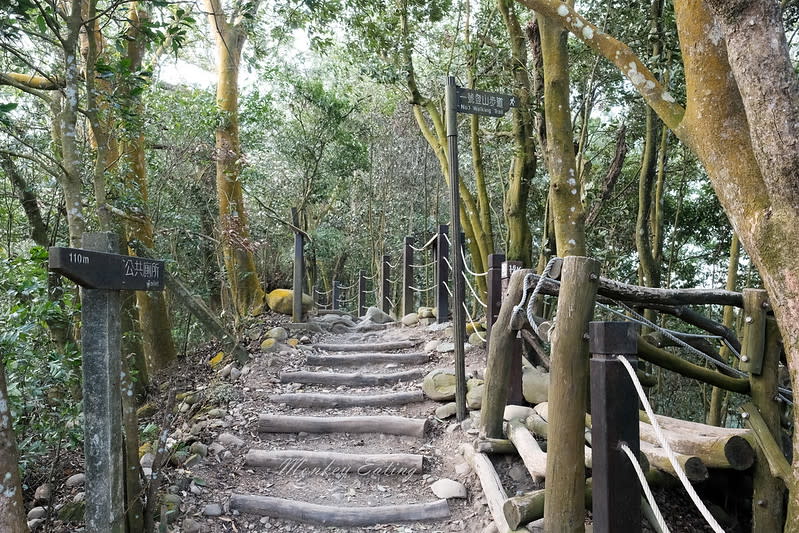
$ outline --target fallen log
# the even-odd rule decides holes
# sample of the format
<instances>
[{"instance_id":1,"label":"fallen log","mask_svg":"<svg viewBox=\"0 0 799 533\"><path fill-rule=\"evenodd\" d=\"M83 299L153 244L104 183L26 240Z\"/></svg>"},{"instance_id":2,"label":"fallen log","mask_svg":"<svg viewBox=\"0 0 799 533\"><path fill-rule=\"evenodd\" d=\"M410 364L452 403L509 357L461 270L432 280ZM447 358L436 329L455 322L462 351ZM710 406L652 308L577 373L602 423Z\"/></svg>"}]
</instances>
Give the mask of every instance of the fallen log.
<instances>
[{"instance_id":1,"label":"fallen log","mask_svg":"<svg viewBox=\"0 0 799 533\"><path fill-rule=\"evenodd\" d=\"M695 482L705 481L709 477L708 469L700 457L675 453L675 458L690 481ZM641 453L645 454L651 466L668 473L676 477L677 473L668 458L664 449L646 442L640 442Z\"/></svg>"},{"instance_id":2,"label":"fallen log","mask_svg":"<svg viewBox=\"0 0 799 533\"><path fill-rule=\"evenodd\" d=\"M525 494L509 498L505 501L502 508L503 514L510 528L516 528L543 518L544 514L545 496L546 489L541 489ZM585 507L590 508L592 504L592 479L587 477L585 488Z\"/></svg>"},{"instance_id":3,"label":"fallen log","mask_svg":"<svg viewBox=\"0 0 799 533\"><path fill-rule=\"evenodd\" d=\"M361 365L390 363L401 364L424 364L429 362L430 358L429 354L421 352L415 353L369 353L325 355L307 354L306 363L311 366L322 366L331 367L341 365Z\"/></svg>"},{"instance_id":4,"label":"fallen log","mask_svg":"<svg viewBox=\"0 0 799 533\"><path fill-rule=\"evenodd\" d=\"M664 435L673 451L680 454L699 457L707 468L730 468L738 470L748 469L754 463L755 455L753 448L746 438L740 435L716 436L708 437L663 429ZM641 440L657 446L660 445L652 425L639 421L639 432Z\"/></svg>"},{"instance_id":5,"label":"fallen log","mask_svg":"<svg viewBox=\"0 0 799 533\"><path fill-rule=\"evenodd\" d=\"M504 514L503 509L507 496L503 487L501 481L490 460L485 454L476 452L470 445L461 445L460 450L467 462L478 477L490 511L496 527L498 531L505 533L523 533L525 532L509 525Z\"/></svg>"},{"instance_id":6,"label":"fallen log","mask_svg":"<svg viewBox=\"0 0 799 533\"><path fill-rule=\"evenodd\" d=\"M510 440L484 437L473 440L473 446L476 451L482 453L505 454L512 454L516 453L516 448Z\"/></svg>"},{"instance_id":7,"label":"fallen log","mask_svg":"<svg viewBox=\"0 0 799 533\"><path fill-rule=\"evenodd\" d=\"M254 467L260 467L278 471L282 473L304 472L315 473L353 473L359 475L374 473L382 475L396 475L407 476L423 473L423 456L416 454L354 454L320 451L284 450L264 450L250 449L246 455L244 464Z\"/></svg>"},{"instance_id":8,"label":"fallen log","mask_svg":"<svg viewBox=\"0 0 799 533\"><path fill-rule=\"evenodd\" d=\"M538 443L530 432L522 423L519 419L513 419L508 422L507 427L507 435L509 440L513 443L525 466L533 479L536 483L540 483L546 476L547 456L541 449Z\"/></svg>"},{"instance_id":9,"label":"fallen log","mask_svg":"<svg viewBox=\"0 0 799 533\"><path fill-rule=\"evenodd\" d=\"M314 344L314 347L322 351L335 352L360 352L383 351L406 349L414 348L418 343L411 341L397 341L395 342L371 343L349 344L340 344L320 343Z\"/></svg>"},{"instance_id":10,"label":"fallen log","mask_svg":"<svg viewBox=\"0 0 799 533\"><path fill-rule=\"evenodd\" d=\"M284 403L292 407L317 407L321 408L344 407L359 407L370 406L379 407L401 405L424 401L423 391L412 391L372 395L331 394L321 393L293 393L270 395L269 400L276 403Z\"/></svg>"},{"instance_id":11,"label":"fallen log","mask_svg":"<svg viewBox=\"0 0 799 533\"><path fill-rule=\"evenodd\" d=\"M279 377L282 383L296 383L330 385L337 386L341 385L350 386L376 386L414 381L424 376L425 371L421 369L414 369L395 373L378 374L350 373L316 372L299 371L281 373Z\"/></svg>"},{"instance_id":12,"label":"fallen log","mask_svg":"<svg viewBox=\"0 0 799 533\"><path fill-rule=\"evenodd\" d=\"M450 512L447 499L428 503L366 507L325 506L306 502L266 496L233 494L230 501L230 509L242 512L307 523L341 527L361 527L402 522L441 519L450 517Z\"/></svg>"},{"instance_id":13,"label":"fallen log","mask_svg":"<svg viewBox=\"0 0 799 533\"><path fill-rule=\"evenodd\" d=\"M393 416L362 416L338 417L290 416L261 414L259 418L259 431L277 433L296 433L300 432L315 433L373 433L393 435L403 435L423 437L426 431L427 419L418 419Z\"/></svg>"}]
</instances>

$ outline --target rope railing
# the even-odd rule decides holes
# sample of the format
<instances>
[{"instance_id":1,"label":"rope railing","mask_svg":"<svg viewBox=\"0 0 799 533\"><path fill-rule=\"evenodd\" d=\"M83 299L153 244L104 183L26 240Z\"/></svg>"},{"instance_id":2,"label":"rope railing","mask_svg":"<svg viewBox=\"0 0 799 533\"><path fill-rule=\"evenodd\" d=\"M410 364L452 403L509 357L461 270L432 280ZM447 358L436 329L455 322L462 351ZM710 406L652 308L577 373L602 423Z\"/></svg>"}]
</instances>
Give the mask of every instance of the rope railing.
<instances>
[{"instance_id":1,"label":"rope railing","mask_svg":"<svg viewBox=\"0 0 799 533\"><path fill-rule=\"evenodd\" d=\"M385 298L388 302L390 306L391 309L395 308L395 304L394 302L390 297L386 296Z\"/></svg>"},{"instance_id":2,"label":"rope railing","mask_svg":"<svg viewBox=\"0 0 799 533\"><path fill-rule=\"evenodd\" d=\"M654 515L656 522L660 529L660 533L669 533L668 527L662 515L649 485L638 461L632 451L626 443L620 443L620 448L627 456L638 477L641 486L643 490L648 503Z\"/></svg>"},{"instance_id":3,"label":"rope railing","mask_svg":"<svg viewBox=\"0 0 799 533\"><path fill-rule=\"evenodd\" d=\"M313 289L316 295L317 294L322 296L326 296L329 295L332 291L332 289L325 291L320 291L316 288L314 286L314 289Z\"/></svg>"},{"instance_id":4,"label":"rope railing","mask_svg":"<svg viewBox=\"0 0 799 533\"><path fill-rule=\"evenodd\" d=\"M416 264L410 264L409 267L415 269L420 269L427 268L433 265L435 265L436 261L434 260L422 265Z\"/></svg>"},{"instance_id":5,"label":"rope railing","mask_svg":"<svg viewBox=\"0 0 799 533\"><path fill-rule=\"evenodd\" d=\"M464 270L473 276L478 277L484 277L488 275L488 272L477 273L471 270L468 265L465 255L461 247L460 252L461 258L462 256Z\"/></svg>"},{"instance_id":6,"label":"rope railing","mask_svg":"<svg viewBox=\"0 0 799 533\"><path fill-rule=\"evenodd\" d=\"M339 285L339 290L342 291L346 291L351 289L357 286L358 282L357 281L347 286L345 286Z\"/></svg>"},{"instance_id":7,"label":"rope railing","mask_svg":"<svg viewBox=\"0 0 799 533\"><path fill-rule=\"evenodd\" d=\"M471 315L465 303L461 304L465 312L470 323L477 323ZM472 331L479 337L482 342L486 342L486 338L484 338L476 328Z\"/></svg>"},{"instance_id":8,"label":"rope railing","mask_svg":"<svg viewBox=\"0 0 799 533\"><path fill-rule=\"evenodd\" d=\"M437 240L438 236L438 234L434 234L425 244L418 248L412 245L409 245L411 249L417 252L420 252L425 251Z\"/></svg>"},{"instance_id":9,"label":"rope railing","mask_svg":"<svg viewBox=\"0 0 799 533\"><path fill-rule=\"evenodd\" d=\"M452 246L452 244L449 238L447 233L442 233L443 238L445 239L450 246Z\"/></svg>"},{"instance_id":10,"label":"rope railing","mask_svg":"<svg viewBox=\"0 0 799 533\"><path fill-rule=\"evenodd\" d=\"M714 533L724 533L724 529L717 522L700 498L684 472L662 431L641 384L636 375L636 373L629 361L623 356L619 354L618 359L625 368L630 377L651 424L658 441L665 452L680 481L684 487L693 503L705 520L710 526Z\"/></svg>"},{"instance_id":11,"label":"rope railing","mask_svg":"<svg viewBox=\"0 0 799 533\"><path fill-rule=\"evenodd\" d=\"M447 264L450 270L453 270L452 264L450 262L447 257L442 257L441 259Z\"/></svg>"},{"instance_id":12,"label":"rope railing","mask_svg":"<svg viewBox=\"0 0 799 533\"><path fill-rule=\"evenodd\" d=\"M375 279L375 275L374 274L370 276L368 276L364 275L363 277L365 280L372 281Z\"/></svg>"},{"instance_id":13,"label":"rope railing","mask_svg":"<svg viewBox=\"0 0 799 533\"><path fill-rule=\"evenodd\" d=\"M447 282L443 282L443 285L450 297L453 297L453 293Z\"/></svg>"},{"instance_id":14,"label":"rope railing","mask_svg":"<svg viewBox=\"0 0 799 533\"><path fill-rule=\"evenodd\" d=\"M425 293L432 290L436 287L436 284L431 285L431 286L424 289L420 289L414 286L409 286L409 288L415 292L420 293Z\"/></svg>"},{"instance_id":15,"label":"rope railing","mask_svg":"<svg viewBox=\"0 0 799 533\"><path fill-rule=\"evenodd\" d=\"M395 285L401 281L402 280L388 278L388 280L387 280L391 285Z\"/></svg>"},{"instance_id":16,"label":"rope railing","mask_svg":"<svg viewBox=\"0 0 799 533\"><path fill-rule=\"evenodd\" d=\"M481 300L477 292L465 274L461 273L462 276L470 290L470 291L475 299L483 308L487 308L487 304Z\"/></svg>"},{"instance_id":17,"label":"rope railing","mask_svg":"<svg viewBox=\"0 0 799 533\"><path fill-rule=\"evenodd\" d=\"M387 261L384 263L392 269L396 269L399 265L399 263L393 264L391 262Z\"/></svg>"}]
</instances>

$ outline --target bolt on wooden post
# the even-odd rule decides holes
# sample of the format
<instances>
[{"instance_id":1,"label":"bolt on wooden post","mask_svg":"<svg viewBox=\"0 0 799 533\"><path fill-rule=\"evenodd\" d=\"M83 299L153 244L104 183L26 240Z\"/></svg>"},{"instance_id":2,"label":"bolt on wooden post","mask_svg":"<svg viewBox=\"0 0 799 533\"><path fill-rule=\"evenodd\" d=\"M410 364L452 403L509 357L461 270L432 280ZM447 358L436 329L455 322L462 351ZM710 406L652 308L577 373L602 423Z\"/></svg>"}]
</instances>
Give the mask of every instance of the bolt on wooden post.
<instances>
[{"instance_id":1,"label":"bolt on wooden post","mask_svg":"<svg viewBox=\"0 0 799 533\"><path fill-rule=\"evenodd\" d=\"M83 236L83 249L51 247L49 257L49 268L76 282L81 287L82 355L84 429L84 448L86 468L86 505L85 516L86 530L99 533L122 533L125 529L123 442L121 423L122 418L120 392L121 358L120 290L164 290L164 262L114 253L119 241L115 234L107 233L88 233Z\"/></svg>"},{"instance_id":2,"label":"bolt on wooden post","mask_svg":"<svg viewBox=\"0 0 799 533\"><path fill-rule=\"evenodd\" d=\"M641 531L641 489L633 466L628 457L621 449L621 444L626 444L636 458L639 454L639 428L637 395L629 375L618 357L623 355L635 369L637 363L637 349L638 325L628 322L590 322L589 327L589 337L592 420L592 448L593 506L594 532L599 533L613 533L617 532L634 533Z\"/></svg>"}]
</instances>

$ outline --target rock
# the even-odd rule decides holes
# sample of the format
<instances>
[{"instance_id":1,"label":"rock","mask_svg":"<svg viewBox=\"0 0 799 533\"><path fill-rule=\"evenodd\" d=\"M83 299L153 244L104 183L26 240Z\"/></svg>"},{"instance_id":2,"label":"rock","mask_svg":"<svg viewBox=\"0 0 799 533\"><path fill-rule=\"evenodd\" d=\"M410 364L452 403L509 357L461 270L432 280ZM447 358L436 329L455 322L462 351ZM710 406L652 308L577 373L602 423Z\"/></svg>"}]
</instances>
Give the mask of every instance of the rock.
<instances>
[{"instance_id":1,"label":"rock","mask_svg":"<svg viewBox=\"0 0 799 533\"><path fill-rule=\"evenodd\" d=\"M534 411L532 408L524 406L514 405L506 405L504 412L503 418L505 421L517 418L520 419L524 419L531 415Z\"/></svg>"},{"instance_id":2,"label":"rock","mask_svg":"<svg viewBox=\"0 0 799 533\"><path fill-rule=\"evenodd\" d=\"M142 467L151 468L153 464L154 460L154 454L148 452L141 457L140 462L140 463Z\"/></svg>"},{"instance_id":3,"label":"rock","mask_svg":"<svg viewBox=\"0 0 799 533\"><path fill-rule=\"evenodd\" d=\"M78 523L84 520L85 506L85 502L71 502L63 505L58 513L58 518L65 523Z\"/></svg>"},{"instance_id":4,"label":"rock","mask_svg":"<svg viewBox=\"0 0 799 533\"><path fill-rule=\"evenodd\" d=\"M393 318L378 308L373 306L368 308L366 313L364 317L364 321L370 321L377 324L383 324L393 322Z\"/></svg>"},{"instance_id":5,"label":"rock","mask_svg":"<svg viewBox=\"0 0 799 533\"><path fill-rule=\"evenodd\" d=\"M435 349L435 351L441 353L445 353L454 352L455 350L455 344L451 342L442 342L438 344L438 345Z\"/></svg>"},{"instance_id":6,"label":"rock","mask_svg":"<svg viewBox=\"0 0 799 533\"><path fill-rule=\"evenodd\" d=\"M299 344L299 339L295 338L291 338L286 341L286 343L287 345L293 348L296 348Z\"/></svg>"},{"instance_id":7,"label":"rock","mask_svg":"<svg viewBox=\"0 0 799 533\"><path fill-rule=\"evenodd\" d=\"M280 342L286 341L288 338L288 333L286 329L282 327L276 327L271 329L266 333L266 337L273 339Z\"/></svg>"},{"instance_id":8,"label":"rock","mask_svg":"<svg viewBox=\"0 0 799 533\"><path fill-rule=\"evenodd\" d=\"M471 468L468 463L464 462L460 462L456 464L455 469L456 474L460 475L464 475L468 474L471 470Z\"/></svg>"},{"instance_id":9,"label":"rock","mask_svg":"<svg viewBox=\"0 0 799 533\"><path fill-rule=\"evenodd\" d=\"M224 378L228 376L230 373L233 367L233 363L230 363L224 367L220 370L220 376Z\"/></svg>"},{"instance_id":10,"label":"rock","mask_svg":"<svg viewBox=\"0 0 799 533\"><path fill-rule=\"evenodd\" d=\"M72 502L79 503L85 501L86 492L79 492L74 495Z\"/></svg>"},{"instance_id":11,"label":"rock","mask_svg":"<svg viewBox=\"0 0 799 533\"><path fill-rule=\"evenodd\" d=\"M479 322L474 321L466 323L465 328L466 333L470 335L478 331L485 331L485 328L483 324Z\"/></svg>"},{"instance_id":12,"label":"rock","mask_svg":"<svg viewBox=\"0 0 799 533\"><path fill-rule=\"evenodd\" d=\"M227 414L225 410L219 408L215 408L208 411L207 416L210 418L223 418Z\"/></svg>"},{"instance_id":13,"label":"rock","mask_svg":"<svg viewBox=\"0 0 799 533\"><path fill-rule=\"evenodd\" d=\"M206 421L201 421L192 425L192 426L190 430L190 434L195 436L199 435L208 424L208 422Z\"/></svg>"},{"instance_id":14,"label":"rock","mask_svg":"<svg viewBox=\"0 0 799 533\"><path fill-rule=\"evenodd\" d=\"M32 532L38 531L40 527L44 524L45 520L42 518L35 518L37 519L29 520L27 523L28 529Z\"/></svg>"},{"instance_id":15,"label":"rock","mask_svg":"<svg viewBox=\"0 0 799 533\"><path fill-rule=\"evenodd\" d=\"M236 381L241 377L242 373L238 368L235 367L231 368L231 369L229 377L231 381Z\"/></svg>"},{"instance_id":16,"label":"rock","mask_svg":"<svg viewBox=\"0 0 799 533\"><path fill-rule=\"evenodd\" d=\"M203 511L203 515L211 517L221 516L223 514L223 510L221 504L215 503L206 505Z\"/></svg>"},{"instance_id":17,"label":"rock","mask_svg":"<svg viewBox=\"0 0 799 533\"><path fill-rule=\"evenodd\" d=\"M293 310L293 290L287 289L275 289L266 296L267 304L272 311L287 315L291 315ZM309 295L302 293L302 309L304 314L312 309L314 305L313 299Z\"/></svg>"},{"instance_id":18,"label":"rock","mask_svg":"<svg viewBox=\"0 0 799 533\"><path fill-rule=\"evenodd\" d=\"M475 332L470 335L468 339L468 343L472 346L474 346L482 348L486 346L486 343L484 339L486 335Z\"/></svg>"},{"instance_id":19,"label":"rock","mask_svg":"<svg viewBox=\"0 0 799 533\"><path fill-rule=\"evenodd\" d=\"M440 419L445 419L455 415L457 410L455 402L451 402L441 406L437 408L435 412L435 416Z\"/></svg>"},{"instance_id":20,"label":"rock","mask_svg":"<svg viewBox=\"0 0 799 533\"><path fill-rule=\"evenodd\" d=\"M526 469L523 464L519 463L515 463L508 471L508 476L515 481L519 482L527 478L529 475Z\"/></svg>"},{"instance_id":21,"label":"rock","mask_svg":"<svg viewBox=\"0 0 799 533\"><path fill-rule=\"evenodd\" d=\"M86 477L84 473L79 473L69 477L65 482L65 486L68 488L77 487L75 486L84 485Z\"/></svg>"},{"instance_id":22,"label":"rock","mask_svg":"<svg viewBox=\"0 0 799 533\"><path fill-rule=\"evenodd\" d=\"M442 478L437 481L430 486L433 493L438 497L443 499L456 498L467 498L467 491L465 486L461 483L450 479Z\"/></svg>"},{"instance_id":23,"label":"rock","mask_svg":"<svg viewBox=\"0 0 799 533\"><path fill-rule=\"evenodd\" d=\"M36 502L49 502L51 497L51 488L49 484L46 483L39 486L35 491L34 498Z\"/></svg>"},{"instance_id":24,"label":"rock","mask_svg":"<svg viewBox=\"0 0 799 533\"><path fill-rule=\"evenodd\" d=\"M440 342L439 340L431 340L426 343L424 347L424 351L426 352L430 352L435 351Z\"/></svg>"},{"instance_id":25,"label":"rock","mask_svg":"<svg viewBox=\"0 0 799 533\"><path fill-rule=\"evenodd\" d=\"M46 517L47 512L47 508L40 506L36 506L38 507L34 507L28 512L27 517L28 520L33 520Z\"/></svg>"},{"instance_id":26,"label":"rock","mask_svg":"<svg viewBox=\"0 0 799 533\"><path fill-rule=\"evenodd\" d=\"M482 400L484 388L483 383L474 387L467 392L466 399L467 407L473 410L477 410L481 409Z\"/></svg>"},{"instance_id":27,"label":"rock","mask_svg":"<svg viewBox=\"0 0 799 533\"><path fill-rule=\"evenodd\" d=\"M196 454L202 457L206 457L208 454L208 447L201 442L197 441L190 446L191 453Z\"/></svg>"},{"instance_id":28,"label":"rock","mask_svg":"<svg viewBox=\"0 0 799 533\"><path fill-rule=\"evenodd\" d=\"M451 326L450 322L445 322L441 323L435 323L431 325L427 328L429 332L430 331L440 331L445 330Z\"/></svg>"},{"instance_id":29,"label":"rock","mask_svg":"<svg viewBox=\"0 0 799 533\"><path fill-rule=\"evenodd\" d=\"M419 320L419 323L423 326L428 326L432 325L435 321L435 319L433 318L423 318Z\"/></svg>"},{"instance_id":30,"label":"rock","mask_svg":"<svg viewBox=\"0 0 799 533\"><path fill-rule=\"evenodd\" d=\"M139 419L149 417L153 415L157 412L157 408L153 403L147 403L137 409L136 414Z\"/></svg>"},{"instance_id":31,"label":"rock","mask_svg":"<svg viewBox=\"0 0 799 533\"><path fill-rule=\"evenodd\" d=\"M454 373L450 371L442 369L435 369L426 375L422 384L423 392L431 399L437 401L446 401L454 399L455 395L456 381Z\"/></svg>"},{"instance_id":32,"label":"rock","mask_svg":"<svg viewBox=\"0 0 799 533\"><path fill-rule=\"evenodd\" d=\"M175 510L179 508L182 502L181 497L176 494L165 494L161 496L161 504L167 508L167 510Z\"/></svg>"},{"instance_id":33,"label":"rock","mask_svg":"<svg viewBox=\"0 0 799 533\"><path fill-rule=\"evenodd\" d=\"M215 455L219 454L225 450L224 446L218 442L214 442L209 445L208 450Z\"/></svg>"},{"instance_id":34,"label":"rock","mask_svg":"<svg viewBox=\"0 0 799 533\"><path fill-rule=\"evenodd\" d=\"M202 456L196 453L192 454L184 461L183 466L186 468L190 468L199 464L202 460Z\"/></svg>"},{"instance_id":35,"label":"rock","mask_svg":"<svg viewBox=\"0 0 799 533\"><path fill-rule=\"evenodd\" d=\"M215 368L223 359L225 355L225 353L221 351L220 351L211 358L208 362L209 365L213 368Z\"/></svg>"},{"instance_id":36,"label":"rock","mask_svg":"<svg viewBox=\"0 0 799 533\"><path fill-rule=\"evenodd\" d=\"M434 308L430 307L419 307L417 311L417 315L419 319L431 319L435 318Z\"/></svg>"},{"instance_id":37,"label":"rock","mask_svg":"<svg viewBox=\"0 0 799 533\"><path fill-rule=\"evenodd\" d=\"M481 533L499 533L499 532L495 524L491 523L484 527L481 531Z\"/></svg>"},{"instance_id":38,"label":"rock","mask_svg":"<svg viewBox=\"0 0 799 533\"><path fill-rule=\"evenodd\" d=\"M202 529L201 524L189 518L183 520L181 529L182 533L200 533Z\"/></svg>"},{"instance_id":39,"label":"rock","mask_svg":"<svg viewBox=\"0 0 799 533\"><path fill-rule=\"evenodd\" d=\"M272 338L267 338L260 344L260 349L265 352L274 351L275 346L281 346L276 339Z\"/></svg>"},{"instance_id":40,"label":"rock","mask_svg":"<svg viewBox=\"0 0 799 533\"><path fill-rule=\"evenodd\" d=\"M411 313L404 316L401 321L403 325L411 327L417 325L419 322L419 317L417 313Z\"/></svg>"},{"instance_id":41,"label":"rock","mask_svg":"<svg viewBox=\"0 0 799 533\"><path fill-rule=\"evenodd\" d=\"M522 388L523 396L528 403L535 404L542 403L547 401L548 397L549 377L549 373L544 373L534 367L526 367L523 369L522 382Z\"/></svg>"},{"instance_id":42,"label":"rock","mask_svg":"<svg viewBox=\"0 0 799 533\"><path fill-rule=\"evenodd\" d=\"M303 335L299 340L301 344L309 344L312 342L310 337L306 335Z\"/></svg>"},{"instance_id":43,"label":"rock","mask_svg":"<svg viewBox=\"0 0 799 533\"><path fill-rule=\"evenodd\" d=\"M245 445L245 441L234 435L226 432L221 434L217 437L217 441L221 444L226 447L231 447L235 448L237 447L241 447Z\"/></svg>"}]
</instances>

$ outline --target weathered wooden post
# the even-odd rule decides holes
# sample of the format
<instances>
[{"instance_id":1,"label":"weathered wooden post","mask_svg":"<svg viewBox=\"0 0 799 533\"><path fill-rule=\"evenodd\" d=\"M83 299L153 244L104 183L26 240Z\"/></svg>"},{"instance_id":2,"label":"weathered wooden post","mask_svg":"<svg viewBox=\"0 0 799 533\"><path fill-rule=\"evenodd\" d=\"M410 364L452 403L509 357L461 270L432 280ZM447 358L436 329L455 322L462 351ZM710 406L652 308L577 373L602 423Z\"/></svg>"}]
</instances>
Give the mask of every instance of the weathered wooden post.
<instances>
[{"instance_id":1,"label":"weathered wooden post","mask_svg":"<svg viewBox=\"0 0 799 533\"><path fill-rule=\"evenodd\" d=\"M120 290L164 290L164 262L115 254L120 239L112 233L88 233L83 236L83 249L50 247L49 268L81 285L82 353L84 431L84 445L86 476L86 505L85 516L86 530L101 533L122 533L125 529L125 502L124 495L125 473L123 459L122 417L120 392L121 354Z\"/></svg>"},{"instance_id":2,"label":"weathered wooden post","mask_svg":"<svg viewBox=\"0 0 799 533\"><path fill-rule=\"evenodd\" d=\"M334 280L332 288L332 295L331 310L338 310L340 307L340 300L341 296L340 292L340 286L339 282Z\"/></svg>"},{"instance_id":3,"label":"weathered wooden post","mask_svg":"<svg viewBox=\"0 0 799 533\"><path fill-rule=\"evenodd\" d=\"M505 260L504 254L489 254L488 259L488 265L487 284L488 288L487 301L487 340L490 344L491 329L499 313L502 301L503 289L501 272L502 264Z\"/></svg>"},{"instance_id":4,"label":"weathered wooden post","mask_svg":"<svg viewBox=\"0 0 799 533\"><path fill-rule=\"evenodd\" d=\"M303 282L305 270L304 259L304 241L302 232L299 231L299 216L296 208L291 208L292 223L295 229L293 281L293 294L292 317L292 322L302 322L302 304Z\"/></svg>"},{"instance_id":5,"label":"weathered wooden post","mask_svg":"<svg viewBox=\"0 0 799 533\"><path fill-rule=\"evenodd\" d=\"M511 345L511 351L509 356L511 360L511 364L508 385L508 389L507 404L514 405L520 405L524 403L522 384L522 356L523 348L522 341L517 332ZM505 261L500 264L501 295L505 294L511 275L515 272L521 269L523 265L521 261Z\"/></svg>"},{"instance_id":6,"label":"weathered wooden post","mask_svg":"<svg viewBox=\"0 0 799 533\"><path fill-rule=\"evenodd\" d=\"M439 225L435 251L436 268L435 272L436 296L435 301L437 322L442 323L447 321L449 317L449 295L446 284L449 278L449 268L447 263L444 259L449 257L449 244L445 236L448 234L449 225Z\"/></svg>"},{"instance_id":7,"label":"weathered wooden post","mask_svg":"<svg viewBox=\"0 0 799 533\"><path fill-rule=\"evenodd\" d=\"M414 298L414 293L412 288L414 280L413 271L414 251L412 246L414 241L412 236L406 236L404 240L403 261L403 285L402 308L402 316L415 312L416 308Z\"/></svg>"},{"instance_id":8,"label":"weathered wooden post","mask_svg":"<svg viewBox=\"0 0 799 533\"><path fill-rule=\"evenodd\" d=\"M620 448L620 444L626 444L635 456L639 456L639 436L638 403L635 389L626 370L617 357L623 354L635 369L637 362L637 350L638 326L630 322L591 322L589 326L590 373L591 379L592 432L593 522L595 533L641 532L641 489L634 469L628 457Z\"/></svg>"},{"instance_id":9,"label":"weathered wooden post","mask_svg":"<svg viewBox=\"0 0 799 533\"><path fill-rule=\"evenodd\" d=\"M365 316L367 306L366 303L366 278L364 270L359 270L358 279L358 291L357 304L358 308L357 312L359 317Z\"/></svg>"},{"instance_id":10,"label":"weathered wooden post","mask_svg":"<svg viewBox=\"0 0 799 533\"><path fill-rule=\"evenodd\" d=\"M381 276L381 309L386 313L390 313L391 309L390 296L390 275L391 271L390 262L390 256L386 255L382 255Z\"/></svg>"},{"instance_id":11,"label":"weathered wooden post","mask_svg":"<svg viewBox=\"0 0 799 533\"><path fill-rule=\"evenodd\" d=\"M599 261L584 257L571 256L564 258L558 302L557 317L552 340L549 398L549 425L548 448L557 452L547 454L547 476L545 506L545 533L582 531L583 527L584 513L585 474L583 468L575 466L584 464L584 443L585 413L587 404L589 367L588 350L588 324L593 314L594 304L599 278Z\"/></svg>"}]
</instances>

